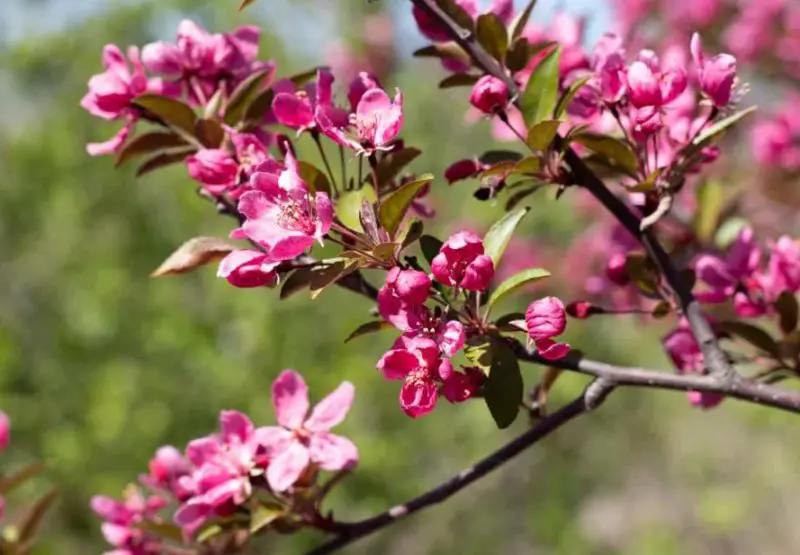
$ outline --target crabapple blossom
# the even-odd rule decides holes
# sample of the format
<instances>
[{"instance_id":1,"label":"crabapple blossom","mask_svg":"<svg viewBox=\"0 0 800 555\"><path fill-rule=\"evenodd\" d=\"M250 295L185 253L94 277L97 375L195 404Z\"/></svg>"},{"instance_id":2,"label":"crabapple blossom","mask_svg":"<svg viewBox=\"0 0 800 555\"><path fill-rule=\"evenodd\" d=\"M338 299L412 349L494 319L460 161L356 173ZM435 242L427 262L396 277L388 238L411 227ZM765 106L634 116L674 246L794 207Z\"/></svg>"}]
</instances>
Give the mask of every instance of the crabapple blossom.
<instances>
[{"instance_id":1,"label":"crabapple blossom","mask_svg":"<svg viewBox=\"0 0 800 555\"><path fill-rule=\"evenodd\" d=\"M491 258L484 254L484 248L483 241L474 233L467 231L461 231L450 236L431 263L431 271L434 279L445 285L453 287L459 287L469 291L480 291L487 288L494 274L494 266Z\"/></svg>"},{"instance_id":2,"label":"crabapple blossom","mask_svg":"<svg viewBox=\"0 0 800 555\"><path fill-rule=\"evenodd\" d=\"M563 303L557 297L545 297L530 304L525 313L526 330L529 338L533 341L540 355L548 360L556 360L564 357L569 351L569 344L553 341L554 337L561 335L566 330L566 311Z\"/></svg>"},{"instance_id":3,"label":"crabapple blossom","mask_svg":"<svg viewBox=\"0 0 800 555\"><path fill-rule=\"evenodd\" d=\"M398 267L394 267L388 272L384 286L379 290L377 298L379 312L383 318L400 329L405 330L416 324L418 308L427 300L432 283L430 277L423 272L415 270L402 270Z\"/></svg>"},{"instance_id":4,"label":"crabapple blossom","mask_svg":"<svg viewBox=\"0 0 800 555\"><path fill-rule=\"evenodd\" d=\"M219 264L217 275L225 279L231 284L238 288L268 287L273 286L277 283L278 277L275 271L280 262L271 261L268 255L261 251L243 249L232 251Z\"/></svg>"},{"instance_id":5,"label":"crabapple blossom","mask_svg":"<svg viewBox=\"0 0 800 555\"><path fill-rule=\"evenodd\" d=\"M701 92L705 95L719 108L725 107L730 102L736 73L736 59L727 53L719 54L707 59L704 54L699 34L695 33L691 40L691 51L694 62L697 67L697 75Z\"/></svg>"},{"instance_id":6,"label":"crabapple blossom","mask_svg":"<svg viewBox=\"0 0 800 555\"><path fill-rule=\"evenodd\" d=\"M491 75L487 75L478 80L473 87L470 97L470 103L477 109L486 114L493 114L503 110L508 102L508 88L503 81Z\"/></svg>"},{"instance_id":7,"label":"crabapple blossom","mask_svg":"<svg viewBox=\"0 0 800 555\"><path fill-rule=\"evenodd\" d=\"M239 166L230 154L224 150L218 149L202 149L186 158L185 162L189 176L202 184L204 189L214 196L221 194L236 185L239 171Z\"/></svg>"}]
</instances>

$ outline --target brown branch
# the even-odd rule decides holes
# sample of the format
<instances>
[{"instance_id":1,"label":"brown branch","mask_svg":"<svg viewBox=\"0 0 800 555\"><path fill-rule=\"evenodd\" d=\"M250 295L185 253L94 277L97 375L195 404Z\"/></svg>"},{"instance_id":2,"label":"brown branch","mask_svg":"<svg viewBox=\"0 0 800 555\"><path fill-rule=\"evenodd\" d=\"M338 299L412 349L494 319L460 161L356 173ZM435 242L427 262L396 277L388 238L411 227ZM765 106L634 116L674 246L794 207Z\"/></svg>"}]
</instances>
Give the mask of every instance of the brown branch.
<instances>
[{"instance_id":1,"label":"brown branch","mask_svg":"<svg viewBox=\"0 0 800 555\"><path fill-rule=\"evenodd\" d=\"M422 495L373 517L353 523L333 523L330 528L338 534L335 538L308 552L307 555L321 555L328 554L394 523L399 520L433 505L443 502L472 483L492 472L577 416L591 411L599 407L614 388L614 384L602 378L598 378L588 385L582 394L574 400L541 420L530 429L484 459Z\"/></svg>"},{"instance_id":2,"label":"brown branch","mask_svg":"<svg viewBox=\"0 0 800 555\"><path fill-rule=\"evenodd\" d=\"M635 237L640 241L659 268L676 296L684 314L703 353L706 366L712 375L729 382L736 382L740 377L734 370L719 346L710 324L703 314L700 305L684 282L668 255L651 230L641 231L641 218L633 212L613 193L605 185L572 149L567 146L564 160L571 170L575 183L585 188ZM506 85L516 106L520 107L520 91L516 83L501 64L489 55L476 39L471 31L460 26L440 8L435 0L409 0L414 4L433 16L448 30L455 41L468 53L479 68L503 81ZM563 137L555 136L556 146L564 146Z\"/></svg>"},{"instance_id":3,"label":"brown branch","mask_svg":"<svg viewBox=\"0 0 800 555\"><path fill-rule=\"evenodd\" d=\"M800 391L784 389L758 381L741 379L731 382L712 375L686 374L676 374L646 369L616 366L587 359L577 354L571 354L559 360L550 361L527 349L515 340L513 346L516 355L520 360L576 372L604 379L617 386L625 386L684 391L693 391L716 394L782 410L800 415Z\"/></svg>"}]
</instances>

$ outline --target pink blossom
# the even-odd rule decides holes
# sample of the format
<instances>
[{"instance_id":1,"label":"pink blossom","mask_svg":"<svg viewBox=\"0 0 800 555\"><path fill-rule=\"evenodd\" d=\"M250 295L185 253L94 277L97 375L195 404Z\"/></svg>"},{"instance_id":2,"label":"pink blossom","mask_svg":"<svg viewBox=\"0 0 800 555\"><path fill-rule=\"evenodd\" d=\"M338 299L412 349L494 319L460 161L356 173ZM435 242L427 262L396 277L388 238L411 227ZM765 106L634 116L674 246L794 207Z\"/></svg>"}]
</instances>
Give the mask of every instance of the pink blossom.
<instances>
[{"instance_id":1,"label":"pink blossom","mask_svg":"<svg viewBox=\"0 0 800 555\"><path fill-rule=\"evenodd\" d=\"M330 227L333 219L333 207L327 194L320 191L312 195L307 185L300 176L297 163L293 155L287 151L286 168L278 175L259 170L253 174L250 181L251 190L243 194L239 202L238 209L245 218L243 226L232 233L232 237L237 238L247 237L267 249L271 261L289 260L298 256L312 246L316 240L320 243Z\"/></svg>"},{"instance_id":2,"label":"pink blossom","mask_svg":"<svg viewBox=\"0 0 800 555\"><path fill-rule=\"evenodd\" d=\"M190 474L192 468L189 462L175 447L169 445L158 448L148 465L149 473L140 477L140 482L147 487L171 493L180 503L191 497L192 492L185 489L180 485L181 478Z\"/></svg>"},{"instance_id":3,"label":"pink blossom","mask_svg":"<svg viewBox=\"0 0 800 555\"><path fill-rule=\"evenodd\" d=\"M525 319L528 336L535 344L540 355L549 360L556 360L564 357L569 351L569 345L553 341L554 337L561 335L566 330L566 311L563 303L556 297L545 297L530 304L525 314Z\"/></svg>"},{"instance_id":4,"label":"pink blossom","mask_svg":"<svg viewBox=\"0 0 800 555\"><path fill-rule=\"evenodd\" d=\"M492 259L484 253L483 241L474 233L467 231L462 231L450 236L431 263L431 271L434 278L446 286L459 287L471 291L481 291L487 288L494 274L494 267Z\"/></svg>"},{"instance_id":5,"label":"pink blossom","mask_svg":"<svg viewBox=\"0 0 800 555\"><path fill-rule=\"evenodd\" d=\"M349 86L347 98L352 112L356 112L359 103L364 94L369 90L374 89L381 89L380 85L376 77L367 72L358 72L356 77L352 79Z\"/></svg>"},{"instance_id":6,"label":"pink blossom","mask_svg":"<svg viewBox=\"0 0 800 555\"><path fill-rule=\"evenodd\" d=\"M6 449L10 443L11 436L10 431L11 426L9 416L4 412L0 410L0 452Z\"/></svg>"},{"instance_id":7,"label":"pink blossom","mask_svg":"<svg viewBox=\"0 0 800 555\"><path fill-rule=\"evenodd\" d=\"M800 242L784 234L775 242L769 245L770 251L766 275L762 279L771 301L775 299L783 292L797 293L800 289Z\"/></svg>"},{"instance_id":8,"label":"pink blossom","mask_svg":"<svg viewBox=\"0 0 800 555\"><path fill-rule=\"evenodd\" d=\"M280 262L271 261L268 255L261 251L244 249L231 252L220 262L216 276L224 278L231 284L239 288L270 287L275 286L278 280L276 269Z\"/></svg>"},{"instance_id":9,"label":"pink blossom","mask_svg":"<svg viewBox=\"0 0 800 555\"><path fill-rule=\"evenodd\" d=\"M150 535L141 529L141 524L153 520L159 510L167 505L167 500L157 496L144 497L138 487L131 487L126 490L124 501L118 501L109 497L100 495L94 496L91 500L91 509L104 521L101 527L102 533L107 542L119 550L112 553L127 553L136 555L157 552L160 541L155 537Z\"/></svg>"},{"instance_id":10,"label":"pink blossom","mask_svg":"<svg viewBox=\"0 0 800 555\"><path fill-rule=\"evenodd\" d=\"M485 114L493 114L503 110L508 102L508 88L502 80L490 75L486 75L477 81L473 87L470 97L470 103Z\"/></svg>"},{"instance_id":11,"label":"pink blossom","mask_svg":"<svg viewBox=\"0 0 800 555\"><path fill-rule=\"evenodd\" d=\"M443 384L441 388L441 393L450 403L458 403L466 401L473 396L482 386L485 381L486 376L480 369L473 367L463 368L463 372L454 371L450 377Z\"/></svg>"},{"instance_id":12,"label":"pink blossom","mask_svg":"<svg viewBox=\"0 0 800 555\"><path fill-rule=\"evenodd\" d=\"M274 160L267 150L270 144L265 142L257 134L239 132L232 128L225 128L228 134L234 147L238 168L237 182L247 182L255 171L261 166L266 164L269 169L264 171L270 171L274 173L282 169L278 162ZM273 137L267 137L268 140Z\"/></svg>"},{"instance_id":13,"label":"pink blossom","mask_svg":"<svg viewBox=\"0 0 800 555\"><path fill-rule=\"evenodd\" d=\"M351 148L358 154L369 155L378 150L390 150L389 144L397 138L403 125L403 99L402 94L398 88L393 102L381 88L371 88L364 93L358 103L355 114L351 115L350 125L346 127L337 123L331 109L324 106L317 106L316 113L316 120L322 132L338 144ZM348 128L352 128L354 137L346 132Z\"/></svg>"},{"instance_id":14,"label":"pink blossom","mask_svg":"<svg viewBox=\"0 0 800 555\"><path fill-rule=\"evenodd\" d=\"M277 121L288 127L302 131L317 128L315 113L317 109L324 110L329 119L336 125L342 126L347 124L347 112L333 105L332 96L332 90L334 78L331 72L325 68L317 71L317 78L313 86L295 93L281 92L276 94L272 104L272 109Z\"/></svg>"},{"instance_id":15,"label":"pink blossom","mask_svg":"<svg viewBox=\"0 0 800 555\"><path fill-rule=\"evenodd\" d=\"M427 300L430 288L432 284L430 277L423 272L412 270L402 270L398 267L394 267L388 272L384 286L379 290L377 299L379 311L383 318L400 329L406 330L415 325L417 318L418 308Z\"/></svg>"},{"instance_id":16,"label":"pink blossom","mask_svg":"<svg viewBox=\"0 0 800 555\"><path fill-rule=\"evenodd\" d=\"M330 429L341 423L352 405L355 391L352 384L345 382L316 405L308 417L309 400L307 386L299 374L291 370L284 370L272 384L272 396L279 427L265 427L264 437L270 437L272 458L267 469L266 478L271 488L277 492L285 491L295 484L310 464L325 470L337 471L353 467L358 461L357 447L347 438L330 433Z\"/></svg>"},{"instance_id":17,"label":"pink blossom","mask_svg":"<svg viewBox=\"0 0 800 555\"><path fill-rule=\"evenodd\" d=\"M747 282L757 271L761 257L761 253L755 242L752 228L745 227L739 233L724 259L714 255L700 255L695 261L694 266L698 279L708 286L707 291L701 291L696 294L697 298L703 302L716 303L722 302L736 295L747 297L740 292L742 283Z\"/></svg>"},{"instance_id":18,"label":"pink blossom","mask_svg":"<svg viewBox=\"0 0 800 555\"><path fill-rule=\"evenodd\" d=\"M186 158L185 162L190 177L203 185L204 189L214 196L218 196L236 185L239 168L237 163L227 151L218 149L201 149L194 154Z\"/></svg>"},{"instance_id":19,"label":"pink blossom","mask_svg":"<svg viewBox=\"0 0 800 555\"><path fill-rule=\"evenodd\" d=\"M632 63L628 69L627 76L627 84L631 103L638 108L649 107L658 108L673 101L687 88L687 78L685 70L681 67L673 67L662 70L657 56L651 51L644 50L638 55L638 60Z\"/></svg>"},{"instance_id":20,"label":"pink blossom","mask_svg":"<svg viewBox=\"0 0 800 555\"><path fill-rule=\"evenodd\" d=\"M466 339L466 331L462 323L457 320L447 320L439 308L433 311L424 306L418 306L409 310L408 326L404 328L403 341L418 338L426 338L434 341L439 347L442 354L447 357L452 357L464 346Z\"/></svg>"},{"instance_id":21,"label":"pink blossom","mask_svg":"<svg viewBox=\"0 0 800 555\"><path fill-rule=\"evenodd\" d=\"M702 93L708 97L719 108L725 107L730 101L737 69L735 58L728 54L718 54L706 60L704 55L699 34L695 33L691 40L691 53L696 66L698 79Z\"/></svg>"},{"instance_id":22,"label":"pink blossom","mask_svg":"<svg viewBox=\"0 0 800 555\"><path fill-rule=\"evenodd\" d=\"M696 373L705 374L706 372L703 354L686 320L681 318L676 328L663 338L663 344L666 351L679 373ZM725 398L715 394L701 392L688 392L687 397L692 405L703 408L712 408L720 403Z\"/></svg>"},{"instance_id":23,"label":"pink blossom","mask_svg":"<svg viewBox=\"0 0 800 555\"><path fill-rule=\"evenodd\" d=\"M399 399L401 407L408 415L415 418L429 413L434 409L439 396L440 385L449 379L453 373L453 367L449 360L441 358L440 349L436 342L426 337L407 338L402 336L395 343L392 349L386 352L376 366L388 380L404 380Z\"/></svg>"}]
</instances>

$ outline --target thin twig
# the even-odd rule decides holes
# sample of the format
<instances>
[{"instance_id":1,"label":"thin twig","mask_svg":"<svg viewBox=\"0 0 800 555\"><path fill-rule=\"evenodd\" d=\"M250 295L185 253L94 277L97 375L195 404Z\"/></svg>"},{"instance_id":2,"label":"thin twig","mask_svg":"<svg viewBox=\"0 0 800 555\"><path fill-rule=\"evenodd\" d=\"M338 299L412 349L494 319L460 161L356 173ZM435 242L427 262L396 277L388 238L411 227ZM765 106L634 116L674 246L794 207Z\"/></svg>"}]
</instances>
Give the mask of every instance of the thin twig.
<instances>
[{"instance_id":1,"label":"thin twig","mask_svg":"<svg viewBox=\"0 0 800 555\"><path fill-rule=\"evenodd\" d=\"M585 188L636 238L640 241L659 268L676 296L691 329L703 352L705 363L711 374L730 383L740 379L719 346L715 335L698 302L694 297L667 254L650 229L641 231L641 218L633 212L615 195L605 185L582 160L573 149L568 147L565 151L564 161L571 169L575 184ZM435 0L410 0L412 4L418 6L440 22L459 45L469 54L477 66L505 83L516 106L520 108L520 91L516 83L503 67L479 44L472 32L461 27L440 8ZM558 148L565 142L558 134L554 139Z\"/></svg>"},{"instance_id":2,"label":"thin twig","mask_svg":"<svg viewBox=\"0 0 800 555\"><path fill-rule=\"evenodd\" d=\"M337 537L308 552L307 555L321 555L328 554L394 523L402 518L442 502L484 476L503 465L548 435L579 415L589 412L600 406L608 395L614 388L614 384L604 379L600 378L593 381L580 396L557 411L539 421L530 429L484 459L427 492L405 503L394 507L378 515L361 521L350 523L333 523L331 528L338 533Z\"/></svg>"}]
</instances>

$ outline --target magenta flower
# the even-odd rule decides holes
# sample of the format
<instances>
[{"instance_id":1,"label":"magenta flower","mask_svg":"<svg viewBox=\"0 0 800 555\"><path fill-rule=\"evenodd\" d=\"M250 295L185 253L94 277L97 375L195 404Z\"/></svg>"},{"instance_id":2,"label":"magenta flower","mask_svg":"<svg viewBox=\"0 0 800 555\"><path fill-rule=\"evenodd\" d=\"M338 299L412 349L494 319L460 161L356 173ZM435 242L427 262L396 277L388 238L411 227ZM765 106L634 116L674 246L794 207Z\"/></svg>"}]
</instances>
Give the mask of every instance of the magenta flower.
<instances>
[{"instance_id":1,"label":"magenta flower","mask_svg":"<svg viewBox=\"0 0 800 555\"><path fill-rule=\"evenodd\" d=\"M695 33L691 40L691 51L694 62L697 68L697 75L701 91L719 108L725 107L730 101L737 70L736 58L728 54L722 53L706 59L703 52L701 40L699 34Z\"/></svg>"},{"instance_id":2,"label":"magenta flower","mask_svg":"<svg viewBox=\"0 0 800 555\"><path fill-rule=\"evenodd\" d=\"M324 470L337 471L353 467L358 461L357 447L347 438L329 433L330 429L342 422L352 405L355 391L351 383L345 382L316 405L308 417L309 402L307 386L299 374L291 370L284 370L272 384L272 396L279 427L264 428L264 437L269 438L271 460L267 468L266 477L270 487L277 492L285 491L295 484L307 468L312 465Z\"/></svg>"},{"instance_id":3,"label":"magenta flower","mask_svg":"<svg viewBox=\"0 0 800 555\"><path fill-rule=\"evenodd\" d=\"M485 114L491 115L503 110L508 102L508 88L502 80L490 75L486 75L477 81L473 87L470 96L470 103L476 108Z\"/></svg>"},{"instance_id":4,"label":"magenta flower","mask_svg":"<svg viewBox=\"0 0 800 555\"><path fill-rule=\"evenodd\" d=\"M453 287L459 287L471 291L480 291L487 288L494 274L494 266L490 257L484 254L484 248L483 241L474 233L467 231L461 231L450 236L431 263L432 274L435 279L445 285Z\"/></svg>"},{"instance_id":5,"label":"magenta flower","mask_svg":"<svg viewBox=\"0 0 800 555\"><path fill-rule=\"evenodd\" d=\"M101 531L106 541L117 549L110 553L131 554L155 553L159 550L160 540L141 529L141 524L153 520L159 510L167 505L167 500L157 496L144 497L138 487L131 487L126 490L124 501L118 501L109 497L100 495L94 496L91 500L91 509L104 521L101 527Z\"/></svg>"},{"instance_id":6,"label":"magenta flower","mask_svg":"<svg viewBox=\"0 0 800 555\"><path fill-rule=\"evenodd\" d=\"M271 287L277 284L278 278L276 269L280 262L271 261L268 255L260 251L243 249L233 251L220 261L217 276L224 278L231 284L240 288Z\"/></svg>"},{"instance_id":7,"label":"magenta flower","mask_svg":"<svg viewBox=\"0 0 800 555\"><path fill-rule=\"evenodd\" d=\"M627 85L631 103L637 108L651 107L656 109L671 102L680 96L687 87L687 78L685 70L681 67L676 65L662 70L659 60L654 52L644 49L639 55L637 61L632 63L628 69L627 76Z\"/></svg>"},{"instance_id":8,"label":"magenta flower","mask_svg":"<svg viewBox=\"0 0 800 555\"><path fill-rule=\"evenodd\" d=\"M556 342L553 338L562 334L566 327L566 311L562 301L554 297L545 297L530 304L525 314L525 320L528 336L534 343L540 355L549 360L557 360L567 355L570 348L568 344Z\"/></svg>"},{"instance_id":9,"label":"magenta flower","mask_svg":"<svg viewBox=\"0 0 800 555\"><path fill-rule=\"evenodd\" d=\"M367 72L358 72L356 77L352 79L350 83L347 96L351 111L356 113L358 104L363 96L368 90L381 88L379 83L376 77Z\"/></svg>"},{"instance_id":10,"label":"magenta flower","mask_svg":"<svg viewBox=\"0 0 800 555\"><path fill-rule=\"evenodd\" d=\"M10 435L10 430L11 426L9 416L4 412L0 410L0 452L6 449L10 443L11 436Z\"/></svg>"},{"instance_id":11,"label":"magenta flower","mask_svg":"<svg viewBox=\"0 0 800 555\"><path fill-rule=\"evenodd\" d=\"M415 418L429 413L434 409L439 396L440 385L451 377L453 368L449 360L441 358L439 345L431 339L422 337L413 338L399 337L392 349L385 353L376 366L388 380L404 380L399 399L402 409L410 416Z\"/></svg>"},{"instance_id":12,"label":"magenta flower","mask_svg":"<svg viewBox=\"0 0 800 555\"><path fill-rule=\"evenodd\" d=\"M229 153L221 149L202 149L192 155L187 157L185 161L190 177L202 184L204 189L214 196L219 196L236 185L239 171L239 166Z\"/></svg>"},{"instance_id":13,"label":"magenta flower","mask_svg":"<svg viewBox=\"0 0 800 555\"><path fill-rule=\"evenodd\" d=\"M663 344L666 351L679 373L694 373L705 374L706 372L703 354L686 320L681 318L676 328L663 338ZM688 392L687 397L693 406L704 408L712 408L720 403L725 398L721 395L702 392Z\"/></svg>"},{"instance_id":14,"label":"magenta flower","mask_svg":"<svg viewBox=\"0 0 800 555\"><path fill-rule=\"evenodd\" d=\"M312 195L307 185L300 176L296 160L291 153L287 151L286 160L286 168L279 175L262 171L258 171L253 174L250 181L251 190L243 194L239 202L238 210L246 218L243 226L232 233L233 238L248 238L267 249L271 261L289 260L298 256L312 246L316 240L321 244L333 221L333 207L327 194L322 192Z\"/></svg>"},{"instance_id":15,"label":"magenta flower","mask_svg":"<svg viewBox=\"0 0 800 555\"><path fill-rule=\"evenodd\" d=\"M441 389L441 393L450 403L458 403L466 401L474 395L482 386L486 378L485 374L479 369L474 367L463 368L463 372L454 371L448 380L444 382Z\"/></svg>"},{"instance_id":16,"label":"magenta flower","mask_svg":"<svg viewBox=\"0 0 800 555\"><path fill-rule=\"evenodd\" d=\"M406 330L418 320L417 310L427 299L432 283L430 277L423 272L412 270L402 270L398 267L394 267L388 272L384 286L379 290L377 299L379 312L383 318L402 330Z\"/></svg>"},{"instance_id":17,"label":"magenta flower","mask_svg":"<svg viewBox=\"0 0 800 555\"><path fill-rule=\"evenodd\" d=\"M328 69L320 69L317 73L317 78L314 86L294 93L280 92L275 95L272 105L273 112L278 122L288 127L302 131L317 128L315 116L316 109L324 110L333 123L338 126L347 126L348 116L347 112L333 105L332 96L332 86L335 79Z\"/></svg>"},{"instance_id":18,"label":"magenta flower","mask_svg":"<svg viewBox=\"0 0 800 555\"><path fill-rule=\"evenodd\" d=\"M371 88L364 93L358 103L355 113L351 115L350 126L337 124L335 112L324 106L318 106L316 112L316 120L322 132L338 144L352 149L358 154L370 155L378 150L388 150L390 143L396 139L403 125L402 94L398 88L393 102L381 88ZM346 131L352 128L352 135Z\"/></svg>"},{"instance_id":19,"label":"magenta flower","mask_svg":"<svg viewBox=\"0 0 800 555\"><path fill-rule=\"evenodd\" d=\"M783 292L797 293L800 289L800 242L784 234L775 242L769 245L770 251L766 275L762 276L763 286L771 300L775 300Z\"/></svg>"}]
</instances>

